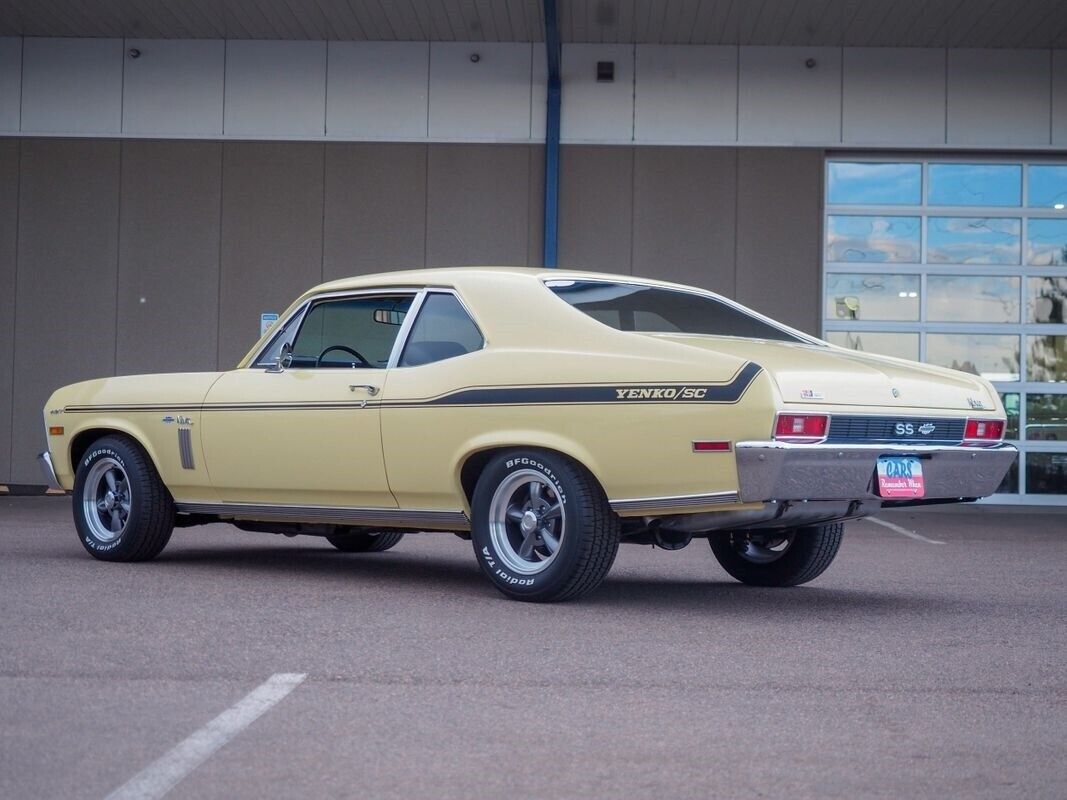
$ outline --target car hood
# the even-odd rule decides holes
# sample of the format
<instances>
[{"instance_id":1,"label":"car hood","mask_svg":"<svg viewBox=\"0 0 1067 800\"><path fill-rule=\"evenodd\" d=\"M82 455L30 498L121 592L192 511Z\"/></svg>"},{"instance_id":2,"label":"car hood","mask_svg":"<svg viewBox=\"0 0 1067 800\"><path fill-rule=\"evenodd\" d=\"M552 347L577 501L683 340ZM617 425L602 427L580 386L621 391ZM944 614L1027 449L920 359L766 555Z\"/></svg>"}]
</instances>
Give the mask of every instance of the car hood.
<instances>
[{"instance_id":1,"label":"car hood","mask_svg":"<svg viewBox=\"0 0 1067 800\"><path fill-rule=\"evenodd\" d=\"M707 336L660 334L649 335L685 346L740 356L762 365L779 387L783 402L809 405L870 406L930 408L973 411L979 402L984 410L992 411L1000 408L998 396L987 381L976 376L954 370L893 358L862 353L833 346Z\"/></svg>"}]
</instances>

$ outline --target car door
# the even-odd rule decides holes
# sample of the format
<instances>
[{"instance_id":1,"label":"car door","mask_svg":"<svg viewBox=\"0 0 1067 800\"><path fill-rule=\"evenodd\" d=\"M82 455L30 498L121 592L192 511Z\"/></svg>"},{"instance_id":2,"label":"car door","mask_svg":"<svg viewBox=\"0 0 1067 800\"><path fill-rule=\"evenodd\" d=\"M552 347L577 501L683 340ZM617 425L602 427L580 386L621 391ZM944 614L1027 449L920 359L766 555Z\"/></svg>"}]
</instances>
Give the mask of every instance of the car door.
<instances>
[{"instance_id":1,"label":"car door","mask_svg":"<svg viewBox=\"0 0 1067 800\"><path fill-rule=\"evenodd\" d=\"M201 433L207 471L221 502L278 506L329 506L353 508L396 508L396 503L387 484L381 441L379 399L403 318L416 292L351 293L314 298L294 316L249 367L225 373L211 389L205 401Z\"/></svg>"}]
</instances>

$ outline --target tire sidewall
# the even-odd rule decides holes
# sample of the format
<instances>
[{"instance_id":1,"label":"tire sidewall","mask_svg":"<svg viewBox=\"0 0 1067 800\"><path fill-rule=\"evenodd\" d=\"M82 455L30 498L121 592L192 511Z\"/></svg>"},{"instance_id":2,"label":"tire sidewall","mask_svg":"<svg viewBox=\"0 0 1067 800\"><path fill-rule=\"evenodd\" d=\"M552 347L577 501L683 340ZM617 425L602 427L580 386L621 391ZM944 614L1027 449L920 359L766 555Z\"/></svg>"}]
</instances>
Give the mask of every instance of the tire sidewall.
<instances>
[{"instance_id":1,"label":"tire sidewall","mask_svg":"<svg viewBox=\"0 0 1067 800\"><path fill-rule=\"evenodd\" d=\"M137 547L144 505L144 478L131 447L116 439L109 437L98 441L89 447L78 462L72 499L73 503L73 513L80 542L87 551L97 558L104 560L122 559ZM129 518L126 527L117 538L107 542L102 541L94 535L86 519L83 504L83 496L86 489L86 479L93 465L104 458L111 458L118 462L126 474L131 491Z\"/></svg>"},{"instance_id":2,"label":"tire sidewall","mask_svg":"<svg viewBox=\"0 0 1067 800\"><path fill-rule=\"evenodd\" d=\"M472 543L480 568L496 587L508 596L529 597L552 596L568 582L578 565L581 554L585 512L575 479L573 467L562 457L533 450L516 450L496 457L486 467L479 479L472 501ZM519 574L510 569L494 548L489 527L489 508L495 490L509 475L524 470L532 470L542 475L549 481L563 506L565 526L560 548L551 564L542 571L531 575Z\"/></svg>"}]
</instances>

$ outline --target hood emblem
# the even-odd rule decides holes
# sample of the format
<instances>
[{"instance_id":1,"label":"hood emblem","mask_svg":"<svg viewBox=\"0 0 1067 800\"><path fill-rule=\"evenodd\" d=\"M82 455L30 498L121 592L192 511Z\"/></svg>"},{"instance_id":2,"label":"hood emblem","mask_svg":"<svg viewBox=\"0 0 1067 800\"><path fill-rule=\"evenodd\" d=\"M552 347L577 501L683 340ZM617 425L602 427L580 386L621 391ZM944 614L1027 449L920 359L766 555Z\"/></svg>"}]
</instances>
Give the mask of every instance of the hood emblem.
<instances>
[{"instance_id":1,"label":"hood emblem","mask_svg":"<svg viewBox=\"0 0 1067 800\"><path fill-rule=\"evenodd\" d=\"M900 392L898 388L894 387L891 388L891 393L894 398L899 398L900 396Z\"/></svg>"},{"instance_id":2,"label":"hood emblem","mask_svg":"<svg viewBox=\"0 0 1067 800\"><path fill-rule=\"evenodd\" d=\"M928 435L934 432L936 426L932 423L925 423L918 427L918 432L923 435Z\"/></svg>"},{"instance_id":3,"label":"hood emblem","mask_svg":"<svg viewBox=\"0 0 1067 800\"><path fill-rule=\"evenodd\" d=\"M970 408L978 410L986 408L984 402L975 398L969 397L968 396L967 401L970 407Z\"/></svg>"}]
</instances>

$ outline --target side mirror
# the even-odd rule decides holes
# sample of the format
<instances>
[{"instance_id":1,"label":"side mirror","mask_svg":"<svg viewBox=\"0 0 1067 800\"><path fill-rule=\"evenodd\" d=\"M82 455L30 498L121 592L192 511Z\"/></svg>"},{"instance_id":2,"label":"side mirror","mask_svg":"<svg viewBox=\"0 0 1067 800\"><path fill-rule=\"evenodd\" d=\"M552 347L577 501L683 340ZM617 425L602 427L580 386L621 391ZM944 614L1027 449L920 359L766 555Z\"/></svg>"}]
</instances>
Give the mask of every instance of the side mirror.
<instances>
[{"instance_id":1,"label":"side mirror","mask_svg":"<svg viewBox=\"0 0 1067 800\"><path fill-rule=\"evenodd\" d=\"M292 350L291 343L284 343L280 351L278 359L273 363L266 367L266 372L271 373L279 373L283 372L291 366L293 358L291 350Z\"/></svg>"},{"instance_id":2,"label":"side mirror","mask_svg":"<svg viewBox=\"0 0 1067 800\"><path fill-rule=\"evenodd\" d=\"M376 322L383 324L398 326L402 325L406 312L388 309L375 309L373 317Z\"/></svg>"}]
</instances>

